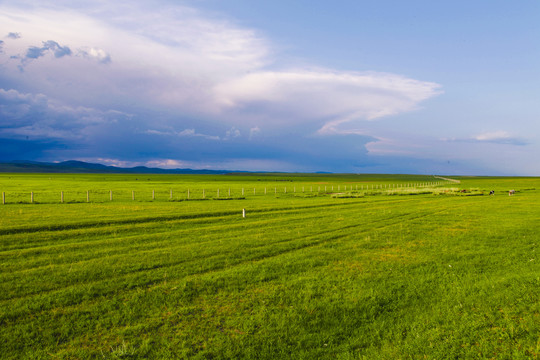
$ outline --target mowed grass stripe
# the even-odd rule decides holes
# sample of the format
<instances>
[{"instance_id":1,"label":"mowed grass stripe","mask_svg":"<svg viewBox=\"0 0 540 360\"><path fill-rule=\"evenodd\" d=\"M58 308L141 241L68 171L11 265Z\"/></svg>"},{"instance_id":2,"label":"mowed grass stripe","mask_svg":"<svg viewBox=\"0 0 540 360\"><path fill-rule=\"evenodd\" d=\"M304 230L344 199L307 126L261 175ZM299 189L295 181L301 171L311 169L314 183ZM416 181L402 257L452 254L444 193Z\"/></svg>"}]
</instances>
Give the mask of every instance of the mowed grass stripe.
<instances>
[{"instance_id":1,"label":"mowed grass stripe","mask_svg":"<svg viewBox=\"0 0 540 360\"><path fill-rule=\"evenodd\" d=\"M152 204L134 205L128 203L98 206L94 204L86 204L89 208L85 209L81 215L78 211L79 207L86 205L81 204L71 209L69 204L56 206L61 207L66 207L67 211L64 217L50 217L46 215L42 221L48 223L37 225L28 225L28 221L22 220L25 225L21 226L1 226L0 235L5 235L21 233L30 233L48 231L61 231L75 229L81 229L124 224L150 223L155 222L204 218L210 218L218 216L235 216L251 202L236 202L233 207L229 204L223 209L216 211L199 211L206 208L198 206L195 210L191 207L184 208L180 207L174 209L176 214L172 215L169 207L165 213L151 216L135 214L109 215L107 210L116 210L115 206L120 206L126 209L134 208L139 209L151 205L164 205L162 204ZM358 198L353 202L348 202L343 199L333 199L323 198L321 205L319 199L307 199L319 201L313 205L293 205L276 207L271 204L250 209L248 211L256 213L265 212L298 211L353 205L358 202L365 203L372 205L381 202L387 205L415 200L404 197L406 199L370 199ZM217 203L230 202L226 201L213 201L211 206L217 206ZM35 210L36 206L30 205L30 210ZM82 218L90 218L91 220L80 221ZM30 214L30 216L35 217L42 214ZM147 209L154 211L151 207ZM78 221L73 221L74 217Z\"/></svg>"},{"instance_id":2,"label":"mowed grass stripe","mask_svg":"<svg viewBox=\"0 0 540 360\"><path fill-rule=\"evenodd\" d=\"M197 224L197 232L209 235L223 231L223 224L214 224L227 219L222 217L210 222L205 222L203 227L201 222L189 223L174 221L156 224L150 230L139 224L134 226L140 227L136 232L142 230L151 231L151 234L133 236L129 237L121 233L120 226L99 228L105 232L105 234L93 230L90 234L99 236L89 238L88 234L77 231L62 231L62 236L76 236L80 239L84 236L85 242L56 244L59 233L46 233L42 235L55 237L55 244L21 251L5 251L1 254L4 258L2 268L11 271L17 271L17 264L22 264L25 257L29 258L24 263L24 271L41 266L49 266L53 264L69 263L71 259L81 261L104 255L113 255L135 247L139 250L151 248L153 243L147 240L155 239L162 247L165 240L194 244L193 242L201 241L205 237L189 238L182 239L183 233L192 233L193 229L177 229L178 225L190 227ZM249 226L255 227L260 226L276 226L272 222L282 222L281 217L261 220L255 223L251 221ZM320 215L309 217L307 212L303 212L301 218L296 218L291 221L300 221L302 222L322 219ZM245 220L241 222L228 222L227 230L233 230L237 227L244 228ZM110 235L114 233L114 238L107 238L103 239L103 235ZM123 230L133 231L130 227L123 225ZM288 223L284 223L283 230L292 226ZM82 250L93 250L80 255ZM69 254L74 252L78 254L70 258ZM242 233L238 236L250 235L248 233ZM350 210L356 212L357 208ZM55 259L50 257L56 255ZM94 248L98 248L97 252Z\"/></svg>"},{"instance_id":3,"label":"mowed grass stripe","mask_svg":"<svg viewBox=\"0 0 540 360\"><path fill-rule=\"evenodd\" d=\"M345 232L340 228L339 231L329 231L333 236L325 236L326 234L300 239L285 239L286 246L280 247L275 247L276 243L269 243L261 245L261 251L254 252L252 247L249 254L242 253L245 256L232 260L223 259L223 254L207 256L207 254L203 254L199 257L190 258L187 262L198 264L201 258L205 258L212 263L212 266L203 267L199 267L190 271L185 269L186 261L175 261L163 262L164 253L156 252L156 258L145 261L146 265L131 266L131 269L124 268L119 271L113 271L114 266L110 269L100 266L100 271L97 272L90 282L88 279L88 274L84 273L86 281L80 284L80 280L73 273L70 278L73 282L69 281L68 283L77 284L83 287L96 282L100 282L107 278L102 275L111 271L114 277L118 280L120 284L127 284L131 283L131 278L143 278L138 274L132 277L133 273L145 272L166 267L168 271L172 271L180 266L185 270L176 276L185 276L219 270L228 267L237 266L247 261L253 261L269 257L275 257L290 252L320 245L322 243L331 241L351 235L351 231ZM148 278L143 282L146 284L154 283L157 278ZM395 225L392 223L373 228L369 231ZM145 252L142 252L137 255L149 255ZM174 279L174 273L168 277ZM41 289L37 292L43 292L45 289ZM163 280L158 276L157 281ZM230 253L235 251L228 251L225 255ZM128 274L122 275L127 270ZM415 220L420 216L414 216Z\"/></svg>"},{"instance_id":4,"label":"mowed grass stripe","mask_svg":"<svg viewBox=\"0 0 540 360\"><path fill-rule=\"evenodd\" d=\"M212 231L220 231L219 224L217 230L212 230L216 223L223 221L229 221L230 217L221 216L201 219L186 219L163 221L155 221L151 223L143 223L115 225L108 225L86 229L82 229L47 232L42 232L35 235L15 234L1 237L4 245L4 250L0 252L0 257L4 257L5 261L14 257L34 256L40 254L45 254L49 251L67 251L69 246L76 244L75 248L82 250L85 243L90 247L92 242L96 242L96 246L102 244L104 236L112 236L120 241L122 236L128 233L140 234L141 230L145 232L151 232L156 235L160 233L171 233L176 232L179 226L186 227L186 231L192 232L194 226L197 230ZM289 216L295 212L301 212L303 216L296 221L309 220L309 214L315 213L314 218L321 218L319 208L311 207L310 211L296 210L277 210L270 212L266 212L265 220L269 225L273 218L279 218L285 215ZM352 202L335 207L335 211L341 211L344 206L357 205ZM248 218L253 218L253 214L258 214L262 212L255 210L250 212ZM377 211L377 207L371 207L371 210ZM231 226L243 226L239 223Z\"/></svg>"}]
</instances>

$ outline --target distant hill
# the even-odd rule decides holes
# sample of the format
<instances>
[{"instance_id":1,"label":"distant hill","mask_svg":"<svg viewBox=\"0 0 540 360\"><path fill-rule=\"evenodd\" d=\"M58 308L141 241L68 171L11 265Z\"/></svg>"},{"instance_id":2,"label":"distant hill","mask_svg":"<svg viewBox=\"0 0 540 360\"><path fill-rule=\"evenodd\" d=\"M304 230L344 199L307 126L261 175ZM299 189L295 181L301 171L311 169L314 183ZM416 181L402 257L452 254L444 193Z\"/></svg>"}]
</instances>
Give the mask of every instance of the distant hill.
<instances>
[{"instance_id":1,"label":"distant hill","mask_svg":"<svg viewBox=\"0 0 540 360\"><path fill-rule=\"evenodd\" d=\"M0 172L8 173L107 173L130 174L227 174L233 172L225 170L208 170L178 169L171 169L149 168L144 166L140 166L128 168L117 167L71 160L69 161L55 163L28 161L16 161L0 163Z\"/></svg>"}]
</instances>

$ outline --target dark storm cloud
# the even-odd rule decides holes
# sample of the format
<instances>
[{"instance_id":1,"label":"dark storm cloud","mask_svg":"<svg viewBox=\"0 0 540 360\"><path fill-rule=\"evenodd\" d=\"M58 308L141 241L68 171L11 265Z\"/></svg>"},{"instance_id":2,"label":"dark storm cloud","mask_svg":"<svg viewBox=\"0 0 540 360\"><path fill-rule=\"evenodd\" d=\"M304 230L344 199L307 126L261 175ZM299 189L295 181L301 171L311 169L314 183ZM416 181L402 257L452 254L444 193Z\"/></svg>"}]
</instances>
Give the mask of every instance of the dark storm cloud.
<instances>
[{"instance_id":1,"label":"dark storm cloud","mask_svg":"<svg viewBox=\"0 0 540 360\"><path fill-rule=\"evenodd\" d=\"M0 137L9 135L15 138L29 136L35 138L65 139L83 141L93 133L109 124L121 121L129 120L130 116L124 113L113 110L102 110L86 107L74 107L59 103L41 94L33 94L21 93L13 89L5 90L0 88Z\"/></svg>"},{"instance_id":2,"label":"dark storm cloud","mask_svg":"<svg viewBox=\"0 0 540 360\"><path fill-rule=\"evenodd\" d=\"M27 49L26 58L31 59L36 59L45 55L49 51L53 52L54 56L57 58L59 58L72 55L72 51L69 47L60 45L54 41L50 40L43 43L43 47L35 47L33 46Z\"/></svg>"},{"instance_id":3,"label":"dark storm cloud","mask_svg":"<svg viewBox=\"0 0 540 360\"><path fill-rule=\"evenodd\" d=\"M58 151L66 148L66 145L61 142L54 140L46 140L40 139L36 140L23 138L24 139L0 138L0 161L26 160L27 159L40 159L44 157L44 155L51 151Z\"/></svg>"},{"instance_id":4,"label":"dark storm cloud","mask_svg":"<svg viewBox=\"0 0 540 360\"><path fill-rule=\"evenodd\" d=\"M7 38L13 39L17 39L21 38L21 34L19 33L14 32L10 32L9 34L8 32Z\"/></svg>"}]
</instances>

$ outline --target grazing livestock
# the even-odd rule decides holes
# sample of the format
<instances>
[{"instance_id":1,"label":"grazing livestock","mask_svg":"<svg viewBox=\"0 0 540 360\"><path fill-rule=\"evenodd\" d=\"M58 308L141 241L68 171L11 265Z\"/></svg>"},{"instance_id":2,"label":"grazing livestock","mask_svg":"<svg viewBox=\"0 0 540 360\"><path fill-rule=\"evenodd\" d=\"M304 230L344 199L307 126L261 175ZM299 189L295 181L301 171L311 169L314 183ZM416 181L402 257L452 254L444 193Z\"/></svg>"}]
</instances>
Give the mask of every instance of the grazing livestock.
<instances>
[{"instance_id":1,"label":"grazing livestock","mask_svg":"<svg viewBox=\"0 0 540 360\"><path fill-rule=\"evenodd\" d=\"M495 193L494 189L493 191L492 189L489 194L490 195L494 195Z\"/></svg>"},{"instance_id":2,"label":"grazing livestock","mask_svg":"<svg viewBox=\"0 0 540 360\"><path fill-rule=\"evenodd\" d=\"M515 190L510 190L509 192L509 196L511 196L515 194Z\"/></svg>"}]
</instances>

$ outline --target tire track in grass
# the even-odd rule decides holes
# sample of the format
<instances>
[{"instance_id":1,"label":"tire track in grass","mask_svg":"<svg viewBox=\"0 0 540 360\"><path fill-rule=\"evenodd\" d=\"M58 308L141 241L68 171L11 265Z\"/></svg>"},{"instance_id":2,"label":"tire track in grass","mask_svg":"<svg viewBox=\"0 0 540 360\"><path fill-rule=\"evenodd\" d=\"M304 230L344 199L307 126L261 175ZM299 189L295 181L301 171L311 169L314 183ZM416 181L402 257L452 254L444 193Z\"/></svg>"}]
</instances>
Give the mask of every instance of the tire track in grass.
<instances>
[{"instance_id":1,"label":"tire track in grass","mask_svg":"<svg viewBox=\"0 0 540 360\"><path fill-rule=\"evenodd\" d=\"M353 232L347 232L330 236L323 236L338 230L343 230L343 228L329 230L325 233L307 237L302 243L287 247L278 249L271 252L260 252L253 256L244 256L232 262L223 262L218 266L210 266L204 267L198 270L184 271L178 278L184 278L188 276L204 274L214 272L239 266L248 262L262 261L300 250L325 244L331 241L349 236ZM88 287L109 281L117 286L110 289L104 293L112 293L129 287L131 278L140 278L135 275L141 272L147 273L158 268L166 267L168 271L172 271L175 267L184 266L186 261L176 262L166 264L154 265L147 268L141 268L126 274L121 277L115 276L105 280L102 278L80 284L76 284L60 289L53 289L48 292L52 295L61 293L67 291L67 288ZM137 280L135 287L147 286L164 281L160 274L159 276L149 277L140 280L145 280L142 284ZM379 230L386 227L391 227L402 221L395 221L391 223L386 223L376 227L371 227L360 232L363 233ZM413 220L422 218L440 212L448 211L450 209L446 208L441 210L417 215L410 216L406 220ZM285 243L291 243L291 238L281 240ZM198 262L199 258L191 258L191 262ZM345 227L351 229L361 226L361 225ZM23 298L30 298L33 296L28 294ZM121 282L126 286L118 288ZM104 294L95 294L96 297ZM274 246L275 242L268 245ZM385 219L380 220L382 223ZM210 258L215 258L219 255ZM42 297L43 291L40 295Z\"/></svg>"},{"instance_id":2,"label":"tire track in grass","mask_svg":"<svg viewBox=\"0 0 540 360\"><path fill-rule=\"evenodd\" d=\"M103 239L90 242L76 242L77 246L72 246L68 248L66 244L45 246L36 249L26 249L26 251L18 251L2 252L4 257L12 258L16 257L19 259L26 257L24 256L35 258L36 255L46 256L49 252L51 255L61 251L63 254L69 251L76 251L81 252L87 248L99 246L101 251L94 252L83 260L100 257L103 255L108 255L124 251L124 248L133 248L132 240L142 244L143 248L151 248L151 243L145 242L143 245L143 240L155 238L158 234L167 234L168 239L174 235L180 236L183 233L191 232L192 229L171 230L170 226L179 224L168 222L164 224L167 228L158 233L139 235L128 237L124 236L118 239ZM213 218L214 222L210 223L204 222L209 227L197 229L200 231L204 230L208 236L208 231L215 232L219 232L223 230L223 226L214 224L215 221L220 221L227 218ZM26 263L22 264L26 267L22 271L40 266L48 267L51 263L49 259L41 260L41 265L38 259L36 267ZM302 218L296 220L308 221L314 219L318 219L322 216L317 212L312 217L306 217L306 211L301 211ZM268 226L276 222L282 222L281 218L275 218L263 220L259 225L264 226ZM238 222L232 225L228 225L227 230L238 228L245 228L244 223ZM189 220L182 220L181 226L192 226L195 224L201 225L196 219L194 224ZM118 229L102 228L106 233L117 232ZM4 261L4 269L13 271L17 271L15 267L7 268ZM70 259L62 257L62 262L65 263ZM80 256L75 255L78 261L80 262ZM148 231L149 229L143 228L136 231L143 230ZM290 225L286 224L282 227L290 227ZM124 246L117 246L124 242ZM110 247L102 247L105 245L110 245ZM293 214L289 210L288 215ZM354 211L348 208L343 209ZM190 240L190 244L194 243ZM72 235L79 235L77 233Z\"/></svg>"},{"instance_id":3,"label":"tire track in grass","mask_svg":"<svg viewBox=\"0 0 540 360\"><path fill-rule=\"evenodd\" d=\"M88 225L72 227L60 228L64 225L59 225L57 230L40 231L43 236L57 234L61 234L55 240L56 242L58 238L66 238L70 239L70 235L81 235L87 237L95 233L96 235L115 234L123 228L115 227L116 223L110 221L98 222L102 225L89 226L87 231L70 234L69 231L86 230ZM149 223L154 223L156 228L161 228L163 223L168 225L172 225L178 222L183 222L194 221L189 224L197 225L204 224L216 219L223 220L229 217L234 217L238 216L238 211L235 211L232 216L210 217L197 217L188 219L182 218L174 220L169 220L161 218L153 218L147 221L139 221L131 222L127 220L120 221L120 226L126 226L122 229L127 229L128 231L135 232L134 228L128 225L143 226ZM38 243L31 243L25 244L29 246L20 246L25 241L18 238L8 240L19 246L8 247L0 251L0 255L4 252L14 250L19 250L31 248L39 248L38 244L44 241L33 240ZM305 209L306 207L296 207L292 208L288 207L286 211L282 209L250 209L249 213L285 214ZM20 228L14 233L9 234L15 236L25 234L24 228ZM333 206L344 206L357 205L358 202L351 203L331 204ZM306 209L316 210L322 206L311 206ZM70 241L70 243L79 243L83 242L82 240ZM2 243L3 247L7 241L3 238ZM51 245L47 243L40 246L48 247ZM150 228L145 228L142 230L150 230ZM34 233L34 229L29 233ZM7 231L10 232L9 228Z\"/></svg>"},{"instance_id":4,"label":"tire track in grass","mask_svg":"<svg viewBox=\"0 0 540 360\"><path fill-rule=\"evenodd\" d=\"M4 228L0 230L0 236L5 235L21 233L32 233L44 231L60 231L74 229L79 229L108 226L112 226L116 224L132 224L158 222L173 220L177 220L203 218L209 218L219 216L233 216L238 215L238 210L223 210L225 211L206 212L190 214L164 215L149 217L132 218L115 220L108 219L78 223L70 223L32 226ZM350 206L359 202L349 202L329 203L313 205L293 206L287 206L279 208L262 208L249 210L255 213L275 212L293 210L299 210L315 208L321 208L341 206ZM385 202L391 204L396 202L413 201L413 199L405 199ZM374 204L374 200L365 200L361 198L364 203Z\"/></svg>"},{"instance_id":5,"label":"tire track in grass","mask_svg":"<svg viewBox=\"0 0 540 360\"><path fill-rule=\"evenodd\" d=\"M181 249L184 245L176 246L172 248L167 248L167 250L185 250ZM331 229L324 232L318 231L318 234L323 234L335 231L335 228L331 228ZM357 227L362 225L350 225L346 227L340 227L341 230L348 228L352 228ZM152 245L148 245L149 250L145 253L149 252L154 252ZM248 247L255 249L260 246L266 246L264 245L254 245ZM306 236L300 236L301 237L296 236L295 239L300 240ZM243 233L237 236L243 238L247 235ZM49 268L51 264L50 263L43 265L48 268ZM284 242L288 242L292 240L289 239L285 239ZM271 244L277 244L280 242L271 242ZM193 242L186 245L193 246ZM21 271L27 272L28 268ZM208 241L210 243L214 241L212 239ZM96 257L100 257L100 254L96 254ZM375 223L378 221L373 221L371 223ZM209 238L209 235L204 236ZM82 262L78 261L79 265ZM216 230L218 231L221 229L219 228ZM189 251L191 249L184 249ZM384 218L382 221L386 221ZM157 251L163 251L162 249ZM407 214L401 215L406 216ZM147 237L152 237L152 235ZM311 236L313 235L306 235ZM109 251L111 250L106 250Z\"/></svg>"}]
</instances>

